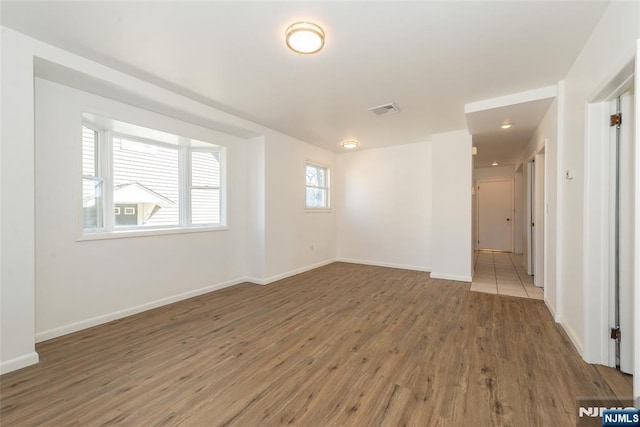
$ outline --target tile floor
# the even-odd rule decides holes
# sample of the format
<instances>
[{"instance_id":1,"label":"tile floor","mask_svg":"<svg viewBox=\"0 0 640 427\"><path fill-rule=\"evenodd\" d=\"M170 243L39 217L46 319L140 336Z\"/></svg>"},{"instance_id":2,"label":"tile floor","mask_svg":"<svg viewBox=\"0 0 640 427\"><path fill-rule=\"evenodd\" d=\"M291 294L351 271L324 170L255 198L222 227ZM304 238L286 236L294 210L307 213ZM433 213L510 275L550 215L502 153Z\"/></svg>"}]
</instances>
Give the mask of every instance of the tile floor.
<instances>
[{"instance_id":1,"label":"tile floor","mask_svg":"<svg viewBox=\"0 0 640 427\"><path fill-rule=\"evenodd\" d=\"M534 286L533 283L533 276L528 276L522 262L522 255L518 255L511 253L484 251L475 251L475 270L470 290L480 292L495 294L542 300L543 298L543 288Z\"/></svg>"}]
</instances>

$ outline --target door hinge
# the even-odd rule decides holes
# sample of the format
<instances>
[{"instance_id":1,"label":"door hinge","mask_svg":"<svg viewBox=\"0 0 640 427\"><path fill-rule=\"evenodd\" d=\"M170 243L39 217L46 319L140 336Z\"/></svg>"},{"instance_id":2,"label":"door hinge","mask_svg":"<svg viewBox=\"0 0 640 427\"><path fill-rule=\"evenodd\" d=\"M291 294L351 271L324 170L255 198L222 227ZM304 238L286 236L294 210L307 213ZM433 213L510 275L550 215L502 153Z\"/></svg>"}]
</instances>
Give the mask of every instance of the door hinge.
<instances>
[{"instance_id":1,"label":"door hinge","mask_svg":"<svg viewBox=\"0 0 640 427\"><path fill-rule=\"evenodd\" d=\"M619 129L622 122L622 115L620 112L610 116L610 127L616 126Z\"/></svg>"},{"instance_id":2,"label":"door hinge","mask_svg":"<svg viewBox=\"0 0 640 427\"><path fill-rule=\"evenodd\" d=\"M532 221L531 226L534 227L535 225L534 221L533 223Z\"/></svg>"},{"instance_id":3,"label":"door hinge","mask_svg":"<svg viewBox=\"0 0 640 427\"><path fill-rule=\"evenodd\" d=\"M619 341L621 338L621 332L619 327L613 327L615 328L611 328L610 333L611 331L610 338Z\"/></svg>"}]
</instances>

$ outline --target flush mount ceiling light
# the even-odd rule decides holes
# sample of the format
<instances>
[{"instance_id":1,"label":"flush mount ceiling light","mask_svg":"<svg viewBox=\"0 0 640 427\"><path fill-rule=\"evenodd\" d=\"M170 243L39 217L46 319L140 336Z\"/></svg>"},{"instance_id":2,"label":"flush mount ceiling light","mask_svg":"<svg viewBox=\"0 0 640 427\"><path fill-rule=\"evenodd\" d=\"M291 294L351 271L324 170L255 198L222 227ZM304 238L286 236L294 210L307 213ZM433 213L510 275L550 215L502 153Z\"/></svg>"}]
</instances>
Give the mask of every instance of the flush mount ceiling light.
<instances>
[{"instance_id":1,"label":"flush mount ceiling light","mask_svg":"<svg viewBox=\"0 0 640 427\"><path fill-rule=\"evenodd\" d=\"M508 129L512 127L514 125L511 123L505 123L501 125L501 128L504 129Z\"/></svg>"},{"instance_id":2,"label":"flush mount ceiling light","mask_svg":"<svg viewBox=\"0 0 640 427\"><path fill-rule=\"evenodd\" d=\"M323 30L318 25L308 22L297 22L288 27L286 31L286 42L288 47L295 52L302 54L312 54L318 52L323 48L325 41L325 35Z\"/></svg>"},{"instance_id":3,"label":"flush mount ceiling light","mask_svg":"<svg viewBox=\"0 0 640 427\"><path fill-rule=\"evenodd\" d=\"M494 160L492 164L490 165L494 166L498 166L498 162Z\"/></svg>"},{"instance_id":4,"label":"flush mount ceiling light","mask_svg":"<svg viewBox=\"0 0 640 427\"><path fill-rule=\"evenodd\" d=\"M353 149L359 146L359 141L355 140L346 140L344 141L343 141L339 144L344 148L349 149Z\"/></svg>"}]
</instances>

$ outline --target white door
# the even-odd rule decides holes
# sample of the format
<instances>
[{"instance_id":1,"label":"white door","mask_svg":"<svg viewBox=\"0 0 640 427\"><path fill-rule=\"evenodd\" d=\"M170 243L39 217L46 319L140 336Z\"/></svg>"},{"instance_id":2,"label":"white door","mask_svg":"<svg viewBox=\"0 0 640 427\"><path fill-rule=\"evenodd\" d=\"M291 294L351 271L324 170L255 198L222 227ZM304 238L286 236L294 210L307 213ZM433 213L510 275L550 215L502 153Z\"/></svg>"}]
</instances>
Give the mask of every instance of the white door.
<instances>
[{"instance_id":1,"label":"white door","mask_svg":"<svg viewBox=\"0 0 640 427\"><path fill-rule=\"evenodd\" d=\"M478 201L478 248L485 249L508 251L512 250L512 181L498 181L496 182L482 182L478 183L477 193Z\"/></svg>"}]
</instances>

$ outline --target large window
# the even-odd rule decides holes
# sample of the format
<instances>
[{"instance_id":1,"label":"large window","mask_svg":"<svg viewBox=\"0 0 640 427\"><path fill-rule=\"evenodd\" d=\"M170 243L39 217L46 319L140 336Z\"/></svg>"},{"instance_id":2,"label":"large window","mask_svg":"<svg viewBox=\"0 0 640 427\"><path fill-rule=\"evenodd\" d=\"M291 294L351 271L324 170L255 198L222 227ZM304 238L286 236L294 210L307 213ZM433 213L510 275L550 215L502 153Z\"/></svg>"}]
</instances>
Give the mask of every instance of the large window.
<instances>
[{"instance_id":1,"label":"large window","mask_svg":"<svg viewBox=\"0 0 640 427\"><path fill-rule=\"evenodd\" d=\"M224 226L224 151L221 147L195 140L91 115L92 121L83 115L82 138L82 187L83 231L87 234L124 231L212 227Z\"/></svg>"},{"instance_id":2,"label":"large window","mask_svg":"<svg viewBox=\"0 0 640 427\"><path fill-rule=\"evenodd\" d=\"M305 167L306 175L306 200L305 204L307 209L314 210L326 210L330 208L329 185L329 170L327 167L307 162Z\"/></svg>"}]
</instances>

